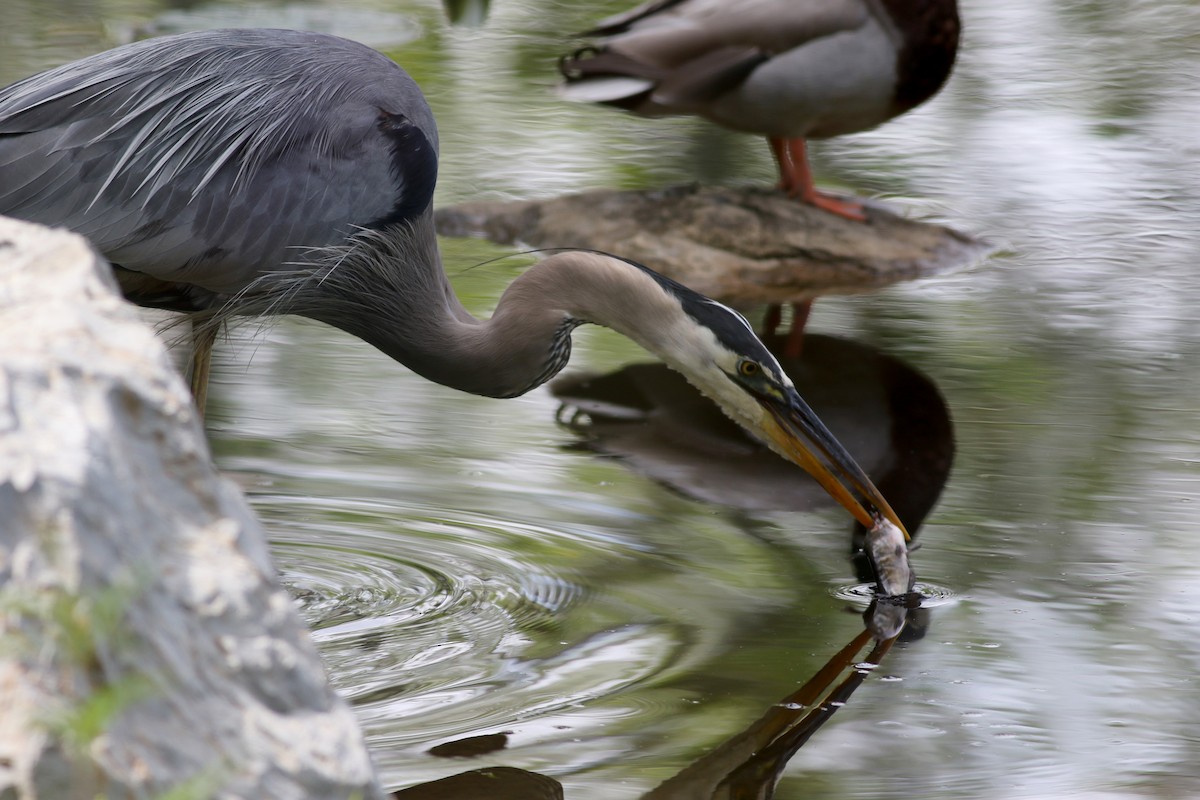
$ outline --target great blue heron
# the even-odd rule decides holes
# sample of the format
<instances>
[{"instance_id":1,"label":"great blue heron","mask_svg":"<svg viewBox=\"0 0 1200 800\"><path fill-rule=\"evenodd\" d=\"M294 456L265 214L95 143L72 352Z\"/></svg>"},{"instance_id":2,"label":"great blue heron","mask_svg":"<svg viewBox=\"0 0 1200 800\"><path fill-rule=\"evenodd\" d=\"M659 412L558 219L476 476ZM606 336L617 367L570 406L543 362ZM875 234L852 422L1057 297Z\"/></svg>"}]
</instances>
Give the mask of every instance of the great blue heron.
<instances>
[{"instance_id":1,"label":"great blue heron","mask_svg":"<svg viewBox=\"0 0 1200 800\"><path fill-rule=\"evenodd\" d=\"M957 53L960 25L955 0L651 0L629 11L606 19L581 36L600 37L600 43L561 59L560 68L567 80L566 97L616 106L644 116L687 114L701 116L729 128L766 136L780 169L782 189L806 202L853 219L863 219L863 206L817 192L806 157L806 138L824 138L870 129L918 105L934 95L948 77Z\"/></svg>"},{"instance_id":2,"label":"great blue heron","mask_svg":"<svg viewBox=\"0 0 1200 800\"><path fill-rule=\"evenodd\" d=\"M431 199L437 175L438 139L434 118L415 82L391 60L362 45L328 35L280 30L219 30L165 37L123 46L28 78L0 91L0 213L71 229L88 237L116 265L124 291L135 302L187 311L229 314L292 313L322 321L356 335L430 380L480 396L515 397L545 382L567 364L573 328L585 323L604 325L625 334L683 374L747 430L808 471L854 516L868 526L877 513L901 524L876 488L808 407L741 315L635 263L595 252L559 252L532 267L507 287L490 320L476 320L458 301L442 268L432 221Z\"/></svg>"}]
</instances>

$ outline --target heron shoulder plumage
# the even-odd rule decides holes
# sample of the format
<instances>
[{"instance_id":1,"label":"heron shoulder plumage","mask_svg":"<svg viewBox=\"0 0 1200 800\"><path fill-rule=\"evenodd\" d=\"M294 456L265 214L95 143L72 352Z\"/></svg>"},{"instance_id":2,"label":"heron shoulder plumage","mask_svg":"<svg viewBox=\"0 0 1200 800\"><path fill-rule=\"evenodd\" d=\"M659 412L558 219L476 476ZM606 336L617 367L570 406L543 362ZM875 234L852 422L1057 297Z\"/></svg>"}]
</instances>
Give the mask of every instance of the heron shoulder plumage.
<instances>
[{"instance_id":1,"label":"heron shoulder plumage","mask_svg":"<svg viewBox=\"0 0 1200 800\"><path fill-rule=\"evenodd\" d=\"M417 85L395 63L370 48L341 38L284 30L228 30L185 34L133 43L42 73L0 91L0 164L6 179L0 186L0 209L19 209L22 218L66 226L88 236L116 265L162 278L225 293L242 288L264 270L281 268L297 258L296 244L315 247L341 243L356 226L377 227L414 217L429 207L436 179L438 138L434 119Z\"/></svg>"}]
</instances>

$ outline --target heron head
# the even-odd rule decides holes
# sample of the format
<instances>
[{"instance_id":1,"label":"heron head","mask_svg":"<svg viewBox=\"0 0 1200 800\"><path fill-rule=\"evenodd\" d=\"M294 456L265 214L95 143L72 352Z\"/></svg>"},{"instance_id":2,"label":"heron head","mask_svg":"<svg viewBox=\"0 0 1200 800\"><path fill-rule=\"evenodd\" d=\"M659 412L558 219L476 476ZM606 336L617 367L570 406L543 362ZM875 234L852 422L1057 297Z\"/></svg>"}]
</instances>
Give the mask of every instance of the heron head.
<instances>
[{"instance_id":1,"label":"heron head","mask_svg":"<svg viewBox=\"0 0 1200 800\"><path fill-rule=\"evenodd\" d=\"M782 456L807 470L833 498L869 529L874 526L876 517L886 518L907 534L901 521L858 464L809 407L783 369L740 313L662 276L647 270L683 310L672 325L653 324L652 340L642 342L719 405L727 415Z\"/></svg>"}]
</instances>

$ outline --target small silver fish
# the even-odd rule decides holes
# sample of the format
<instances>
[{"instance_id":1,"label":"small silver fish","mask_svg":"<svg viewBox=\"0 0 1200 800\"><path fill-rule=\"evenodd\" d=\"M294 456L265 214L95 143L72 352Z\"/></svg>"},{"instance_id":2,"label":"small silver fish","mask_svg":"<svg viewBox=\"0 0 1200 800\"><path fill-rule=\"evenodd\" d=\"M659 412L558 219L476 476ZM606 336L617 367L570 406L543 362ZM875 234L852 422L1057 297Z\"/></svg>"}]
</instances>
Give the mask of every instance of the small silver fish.
<instances>
[{"instance_id":1,"label":"small silver fish","mask_svg":"<svg viewBox=\"0 0 1200 800\"><path fill-rule=\"evenodd\" d=\"M891 522L878 515L874 517L874 525L866 533L865 549L875 572L877 589L881 594L891 597L903 595L911 591L916 580L909 561L909 551L902 531Z\"/></svg>"}]
</instances>

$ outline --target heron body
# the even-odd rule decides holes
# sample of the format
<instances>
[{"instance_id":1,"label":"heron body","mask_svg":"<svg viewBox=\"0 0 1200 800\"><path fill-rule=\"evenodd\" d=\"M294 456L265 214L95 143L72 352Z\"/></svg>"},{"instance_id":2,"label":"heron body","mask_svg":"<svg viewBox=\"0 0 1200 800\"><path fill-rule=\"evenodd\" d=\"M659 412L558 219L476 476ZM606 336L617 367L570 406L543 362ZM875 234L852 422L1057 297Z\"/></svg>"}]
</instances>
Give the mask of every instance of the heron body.
<instances>
[{"instance_id":1,"label":"heron body","mask_svg":"<svg viewBox=\"0 0 1200 800\"><path fill-rule=\"evenodd\" d=\"M0 213L81 232L115 264L126 297L145 305L228 316L290 313L325 322L361 338L426 378L463 391L494 397L515 397L547 381L568 362L572 329L584 323L602 324L628 336L678 370L746 430L806 469L864 525L881 515L901 524L876 488L802 400L791 381L738 313L636 263L605 254L576 251L556 254L534 265L508 287L489 320L476 319L460 303L444 274L431 219L438 153L437 125L419 88L400 67L370 48L332 36L281 30L220 30L178 35L131 44L33 76L0 91Z\"/></svg>"},{"instance_id":2,"label":"heron body","mask_svg":"<svg viewBox=\"0 0 1200 800\"><path fill-rule=\"evenodd\" d=\"M784 190L830 211L862 219L861 208L817 193L807 164L805 139L830 137L870 129L922 103L936 93L950 73L958 46L959 22L955 0L655 0L604 21L583 36L599 37L599 44L563 59L561 68L568 81L563 91L567 97L617 106L644 116L697 115L732 129L767 136L780 168Z\"/></svg>"},{"instance_id":3,"label":"heron body","mask_svg":"<svg viewBox=\"0 0 1200 800\"><path fill-rule=\"evenodd\" d=\"M342 244L357 225L374 229L416 217L428 208L436 181L438 140L434 119L417 85L395 62L362 45L331 36L283 30L231 30L157 38L128 45L59 67L0 90L0 211L32 221L63 226L86 236L116 265L180 285L200 307L209 302L204 293L227 294L244 289L266 272L286 269L300 255L296 248Z\"/></svg>"}]
</instances>

